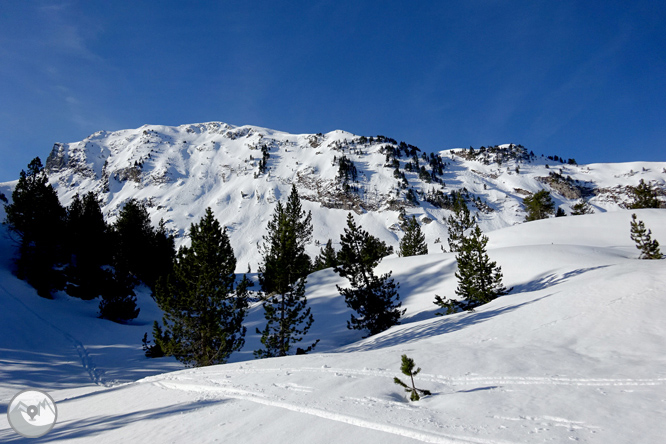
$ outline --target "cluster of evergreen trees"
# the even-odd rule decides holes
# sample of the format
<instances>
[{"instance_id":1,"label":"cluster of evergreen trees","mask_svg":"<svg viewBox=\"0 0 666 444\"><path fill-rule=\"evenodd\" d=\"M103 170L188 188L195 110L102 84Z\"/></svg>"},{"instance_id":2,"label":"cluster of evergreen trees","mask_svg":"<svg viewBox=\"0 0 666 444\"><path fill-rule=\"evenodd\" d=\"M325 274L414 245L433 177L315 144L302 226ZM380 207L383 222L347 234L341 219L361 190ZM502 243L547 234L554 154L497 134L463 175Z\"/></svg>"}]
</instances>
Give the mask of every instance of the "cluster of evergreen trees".
<instances>
[{"instance_id":1,"label":"cluster of evergreen trees","mask_svg":"<svg viewBox=\"0 0 666 444\"><path fill-rule=\"evenodd\" d=\"M17 185L12 194L12 203L5 205L7 215L6 223L18 242L18 257L16 261L16 274L35 288L40 296L50 299L55 291L64 290L72 296L88 300L100 297L100 316L115 321L133 320L139 313L133 288L142 282L153 288L159 276L169 268L174 252L174 242L163 226L152 227L145 206L133 200L126 203L114 224L109 225L104 219L97 196L90 192L82 197L76 195L68 207L62 206L53 187L49 183L39 157L29 163L27 171L21 171Z\"/></svg>"}]
</instances>

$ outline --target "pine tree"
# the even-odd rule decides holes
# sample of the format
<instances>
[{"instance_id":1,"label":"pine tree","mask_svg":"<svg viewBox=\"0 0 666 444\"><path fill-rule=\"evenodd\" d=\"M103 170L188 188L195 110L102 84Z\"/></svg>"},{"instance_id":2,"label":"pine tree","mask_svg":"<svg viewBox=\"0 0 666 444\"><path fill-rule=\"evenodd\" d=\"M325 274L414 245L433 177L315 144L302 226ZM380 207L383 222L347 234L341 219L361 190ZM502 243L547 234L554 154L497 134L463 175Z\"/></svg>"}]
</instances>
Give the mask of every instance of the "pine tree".
<instances>
[{"instance_id":1,"label":"pine tree","mask_svg":"<svg viewBox=\"0 0 666 444\"><path fill-rule=\"evenodd\" d=\"M594 213L593 209L587 200L581 198L581 199L574 204L571 208L572 210L571 215L579 215L590 214Z\"/></svg>"},{"instance_id":2,"label":"pine tree","mask_svg":"<svg viewBox=\"0 0 666 444\"><path fill-rule=\"evenodd\" d=\"M70 259L65 271L67 282L65 289L68 294L86 300L93 299L101 295L107 284L108 273L102 267L111 263L111 255L109 237L109 228L106 223L97 196L90 191L82 199L76 194L67 210L67 252Z\"/></svg>"},{"instance_id":3,"label":"pine tree","mask_svg":"<svg viewBox=\"0 0 666 444\"><path fill-rule=\"evenodd\" d=\"M63 262L61 239L63 238L65 223L65 210L61 205L54 189L48 182L48 178L38 156L30 162L27 171L22 170L17 184L12 194L12 204L5 205L6 221L11 232L18 236L19 256L16 262L18 277L26 281L35 288L40 296L50 298L53 291L62 287L63 281L61 273L54 268Z\"/></svg>"},{"instance_id":4,"label":"pine tree","mask_svg":"<svg viewBox=\"0 0 666 444\"><path fill-rule=\"evenodd\" d=\"M247 283L242 283L234 290L236 260L228 236L214 216L211 209L207 208L205 214L198 224L192 224L190 230L191 246L179 248L171 273L165 278L160 279L156 287L156 299L164 314L163 320L164 330L158 325L154 328L153 335L161 350L189 366L204 366L225 363L233 352L242 349L246 328L242 326L247 309Z\"/></svg>"},{"instance_id":5,"label":"pine tree","mask_svg":"<svg viewBox=\"0 0 666 444\"><path fill-rule=\"evenodd\" d=\"M399 250L398 254L403 257L428 254L428 248L425 239L418 222L414 215L412 218L407 220L403 225L405 230L405 234L401 240L399 246Z\"/></svg>"},{"instance_id":6,"label":"pine tree","mask_svg":"<svg viewBox=\"0 0 666 444\"><path fill-rule=\"evenodd\" d=\"M629 206L630 209L657 208L660 208L660 202L656 192L650 184L645 183L643 179L641 179L638 186L628 188L632 195L633 201Z\"/></svg>"},{"instance_id":7,"label":"pine tree","mask_svg":"<svg viewBox=\"0 0 666 444\"><path fill-rule=\"evenodd\" d=\"M503 277L500 266L490 260L486 250L488 239L476 224L469 236L464 238L460 250L456 256L458 268L455 275L458 280L458 285L456 289L456 294L461 300L452 299L446 300L436 295L434 303L439 306L447 309L446 314L452 313L459 309L470 310L487 303L499 296L507 294L511 289L506 289L502 282Z\"/></svg>"},{"instance_id":8,"label":"pine tree","mask_svg":"<svg viewBox=\"0 0 666 444\"><path fill-rule=\"evenodd\" d=\"M643 221L637 219L636 214L632 214L631 229L631 238L636 244L636 248L640 250L641 252L639 259L662 259L663 255L661 254L658 241L651 238L651 230L647 229L646 228Z\"/></svg>"},{"instance_id":9,"label":"pine tree","mask_svg":"<svg viewBox=\"0 0 666 444\"><path fill-rule=\"evenodd\" d=\"M114 248L113 263L117 273L128 273L132 281L136 284L143 282L154 290L158 278L169 273L171 264L175 255L173 237L168 234L162 220L157 229L152 226L146 205L130 198L125 204L112 228L112 236Z\"/></svg>"},{"instance_id":10,"label":"pine tree","mask_svg":"<svg viewBox=\"0 0 666 444\"><path fill-rule=\"evenodd\" d=\"M332 245L332 241L333 240L329 239L324 247L320 249L320 253L315 259L313 265L313 271L318 271L320 270L337 266L338 263L337 258L337 254L335 250Z\"/></svg>"},{"instance_id":11,"label":"pine tree","mask_svg":"<svg viewBox=\"0 0 666 444\"><path fill-rule=\"evenodd\" d=\"M394 376L394 383L403 387L404 387L406 392L410 393L410 401L416 401L420 400L419 392L424 395L431 395L430 390L420 389L415 387L414 378L422 369L418 368L414 371L415 364L413 359L403 354L401 357L401 372L405 375L410 377L411 382L411 386L407 385L398 378Z\"/></svg>"},{"instance_id":12,"label":"pine tree","mask_svg":"<svg viewBox=\"0 0 666 444\"><path fill-rule=\"evenodd\" d=\"M453 214L447 218L448 241L450 252L457 252L460 250L462 241L465 237L466 232L473 227L476 222L475 216L472 216L460 192L455 192L453 198Z\"/></svg>"},{"instance_id":13,"label":"pine tree","mask_svg":"<svg viewBox=\"0 0 666 444\"><path fill-rule=\"evenodd\" d=\"M99 283L101 290L101 299L99 304L100 318L108 319L115 322L122 323L136 318L141 310L137 306L137 300L134 290L134 283L129 274L113 269L105 269L101 282Z\"/></svg>"},{"instance_id":14,"label":"pine tree","mask_svg":"<svg viewBox=\"0 0 666 444\"><path fill-rule=\"evenodd\" d=\"M527 213L525 221L531 221L544 219L555 212L555 205L548 190L543 189L523 199L523 203Z\"/></svg>"},{"instance_id":15,"label":"pine tree","mask_svg":"<svg viewBox=\"0 0 666 444\"><path fill-rule=\"evenodd\" d=\"M346 324L349 329L368 330L370 335L376 334L394 325L399 324L399 319L406 311L400 309L401 304L397 290L399 284L394 283L390 272L379 277L375 276L373 271L383 257L392 252L392 248L356 225L353 216L349 213L347 219L347 227L341 237L341 249L338 255L339 264L334 270L342 276L348 278L351 288L343 288L336 286L340 294L344 296L347 306L356 312Z\"/></svg>"},{"instance_id":16,"label":"pine tree","mask_svg":"<svg viewBox=\"0 0 666 444\"><path fill-rule=\"evenodd\" d=\"M311 241L312 233L311 212L306 213L302 208L296 187L292 186L291 192L285 207L281 202L277 202L272 218L269 223L262 247L263 262L259 269L259 282L267 296L263 304L265 318L267 323L263 331L257 329L257 333L262 335L261 340L264 349L255 351L256 357L286 356L294 344L301 341L310 328L314 320L310 310L307 306L305 291L306 276L311 270L310 258L305 252L305 246ZM318 340L304 350L312 351Z\"/></svg>"}]
</instances>

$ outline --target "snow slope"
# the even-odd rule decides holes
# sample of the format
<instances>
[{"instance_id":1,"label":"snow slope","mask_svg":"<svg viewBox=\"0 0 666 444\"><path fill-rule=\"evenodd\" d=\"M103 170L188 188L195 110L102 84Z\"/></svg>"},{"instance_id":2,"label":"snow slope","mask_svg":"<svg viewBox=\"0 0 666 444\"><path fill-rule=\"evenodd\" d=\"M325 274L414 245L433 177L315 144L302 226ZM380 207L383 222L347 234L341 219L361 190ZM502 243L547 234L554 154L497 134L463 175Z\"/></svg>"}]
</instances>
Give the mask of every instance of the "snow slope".
<instances>
[{"instance_id":1,"label":"snow slope","mask_svg":"<svg viewBox=\"0 0 666 444\"><path fill-rule=\"evenodd\" d=\"M490 232L489 255L501 265L511 293L471 312L435 318L434 295L453 296L456 284L454 255L441 253L418 257L384 259L377 271L393 270L407 314L403 324L364 340L343 326L349 314L334 287L345 282L327 269L308 277L308 296L316 320L307 340L322 339L315 354L263 360L249 359L258 338L250 333L244 350L234 355L232 364L157 374L177 364L167 359L142 360L137 342L150 320L141 317L134 326L118 326L93 318L89 303L69 299L43 300L9 275L4 263L0 280L0 344L1 354L0 402L4 409L18 387L37 386L48 389L59 407L59 423L41 441L88 442L242 442L345 443L354 442L515 443L576 442L595 443L661 443L666 435L666 326L666 261L640 261L629 235L630 211L618 211L601 214L542 220ZM416 378L417 386L431 390L433 395L412 404L392 379L399 374L401 353L412 357L423 370ZM637 210L656 239L666 239L666 210ZM22 442L1 415L0 442ZM260 308L256 306L248 318L248 332L261 322ZM147 297L141 300L143 314L155 314ZM91 358L77 360L77 349Z\"/></svg>"}]
</instances>

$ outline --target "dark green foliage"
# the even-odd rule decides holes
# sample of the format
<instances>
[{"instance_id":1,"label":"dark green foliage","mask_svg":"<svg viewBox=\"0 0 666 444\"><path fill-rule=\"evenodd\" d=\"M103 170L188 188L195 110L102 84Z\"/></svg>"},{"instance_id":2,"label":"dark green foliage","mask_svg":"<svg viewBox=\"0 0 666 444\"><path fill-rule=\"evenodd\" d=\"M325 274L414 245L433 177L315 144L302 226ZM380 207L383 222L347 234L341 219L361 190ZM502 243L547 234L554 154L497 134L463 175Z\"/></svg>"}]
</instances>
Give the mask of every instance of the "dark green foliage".
<instances>
[{"instance_id":1,"label":"dark green foliage","mask_svg":"<svg viewBox=\"0 0 666 444\"><path fill-rule=\"evenodd\" d=\"M156 288L156 299L163 312L164 333L157 324L152 332L156 343L165 354L174 356L188 366L204 366L225 363L231 354L243 347L246 328L242 326L247 308L247 284L245 280L234 290L236 260L226 232L215 218L209 207L199 224L192 224L190 231L191 247L180 247L171 271L166 279L160 279Z\"/></svg>"},{"instance_id":2,"label":"dark green foliage","mask_svg":"<svg viewBox=\"0 0 666 444\"><path fill-rule=\"evenodd\" d=\"M455 275L458 280L458 285L456 289L456 295L462 299L445 300L436 295L434 303L439 306L446 309L446 313L437 313L438 315L453 313L459 309L470 310L487 303L499 296L507 294L511 289L507 290L503 285L501 267L489 259L486 249L488 239L481 231L477 224L470 234L463 239L460 249L456 257L458 268Z\"/></svg>"},{"instance_id":3,"label":"dark green foliage","mask_svg":"<svg viewBox=\"0 0 666 444\"><path fill-rule=\"evenodd\" d=\"M581 199L575 203L571 208L572 210L571 215L579 215L590 214L594 213L594 212L590 204L584 199Z\"/></svg>"},{"instance_id":4,"label":"dark green foliage","mask_svg":"<svg viewBox=\"0 0 666 444\"><path fill-rule=\"evenodd\" d=\"M313 265L313 271L317 271L328 268L334 267L338 265L337 254L335 250L332 245L332 241L333 240L329 239L324 247L320 249L320 253L315 259Z\"/></svg>"},{"instance_id":5,"label":"dark green foliage","mask_svg":"<svg viewBox=\"0 0 666 444\"><path fill-rule=\"evenodd\" d=\"M50 298L53 291L63 286L61 273L53 268L63 262L62 242L65 229L66 210L61 206L55 191L50 184L38 156L30 162L27 171L21 171L19 180L12 194L12 204L5 205L6 215L6 222L10 230L18 237L19 247L19 256L16 262L18 277L26 281L35 288L40 296Z\"/></svg>"},{"instance_id":6,"label":"dark green foliage","mask_svg":"<svg viewBox=\"0 0 666 444\"><path fill-rule=\"evenodd\" d=\"M356 181L358 173L353 161L344 155L338 160L338 172L337 176L340 181L344 184L346 184L350 181Z\"/></svg>"},{"instance_id":7,"label":"dark green foliage","mask_svg":"<svg viewBox=\"0 0 666 444\"><path fill-rule=\"evenodd\" d=\"M307 305L307 299L305 295L305 279L303 278L294 283L284 293L269 295L264 304L264 313L267 323L263 331L256 330L261 334L261 342L264 348L254 352L256 357L263 358L289 355L293 344L301 341L307 333L314 321L311 310ZM301 352L305 353L312 351L319 341L318 338L314 343Z\"/></svg>"},{"instance_id":8,"label":"dark green foliage","mask_svg":"<svg viewBox=\"0 0 666 444\"><path fill-rule=\"evenodd\" d=\"M634 187L629 187L629 191L631 192L633 200L629 207L631 209L654 208L660 208L660 202L655 191L650 184L645 183L643 179L641 179L638 186Z\"/></svg>"},{"instance_id":9,"label":"dark green foliage","mask_svg":"<svg viewBox=\"0 0 666 444\"><path fill-rule=\"evenodd\" d=\"M423 396L431 395L430 390L420 389L415 387L414 378L422 369L418 368L414 371L415 364L413 359L403 354L401 357L401 372L405 375L410 377L411 383L411 387L406 384L396 377L394 377L394 382L404 388L406 392L410 393L410 401L416 401L420 400L419 391Z\"/></svg>"},{"instance_id":10,"label":"dark green foliage","mask_svg":"<svg viewBox=\"0 0 666 444\"><path fill-rule=\"evenodd\" d=\"M305 252L305 246L311 241L312 233L311 213L303 211L296 187L293 185L286 206L278 202L268 226L262 247L263 262L259 269L259 280L264 292L268 295L263 304L264 312L267 324L263 331L257 330L262 336L261 341L265 349L255 351L255 355L259 357L284 356L288 354L294 343L301 341L313 323L313 318L307 305L305 294L306 277L311 268L310 258ZM318 341L308 347L307 351L312 350Z\"/></svg>"},{"instance_id":11,"label":"dark green foliage","mask_svg":"<svg viewBox=\"0 0 666 444\"><path fill-rule=\"evenodd\" d=\"M556 213L555 212L555 217L562 217L566 216L566 214L564 210L560 207L558 207Z\"/></svg>"},{"instance_id":12,"label":"dark green foliage","mask_svg":"<svg viewBox=\"0 0 666 444\"><path fill-rule=\"evenodd\" d=\"M550 194L550 192L544 189L537 192L523 199L524 206L527 213L525 221L533 221L547 218L555 212L555 206Z\"/></svg>"},{"instance_id":13,"label":"dark green foliage","mask_svg":"<svg viewBox=\"0 0 666 444\"><path fill-rule=\"evenodd\" d=\"M144 204L138 202L134 199L130 199L123 207L113 227L112 237L114 245L114 253L113 264L117 272L128 273L136 284L141 280L153 289L159 277L168 274L172 262L175 255L173 238L167 232L162 222L156 230L151 224L149 215Z\"/></svg>"},{"instance_id":14,"label":"dark green foliage","mask_svg":"<svg viewBox=\"0 0 666 444\"><path fill-rule=\"evenodd\" d=\"M116 322L123 322L128 321L137 317L140 310L136 304L136 296L133 290L134 283L128 274L116 270L106 269L102 281L98 284L102 287L101 294L102 298L99 304L100 317L106 319Z\"/></svg>"},{"instance_id":15,"label":"dark green foliage","mask_svg":"<svg viewBox=\"0 0 666 444\"><path fill-rule=\"evenodd\" d=\"M428 248L425 239L418 222L414 215L412 218L406 220L403 226L405 233L400 242L398 255L403 257L428 254Z\"/></svg>"},{"instance_id":16,"label":"dark green foliage","mask_svg":"<svg viewBox=\"0 0 666 444\"><path fill-rule=\"evenodd\" d=\"M476 221L476 217L472 216L461 193L456 192L453 196L453 214L446 219L448 234L448 241L450 252L456 252L460 251L461 245L467 231L475 225Z\"/></svg>"},{"instance_id":17,"label":"dark green foliage","mask_svg":"<svg viewBox=\"0 0 666 444\"><path fill-rule=\"evenodd\" d=\"M341 249L338 255L339 264L334 270L342 276L349 279L351 288L343 288L336 286L340 294L344 296L347 306L356 312L357 316L353 314L347 324L349 329L367 329L371 335L381 332L398 323L405 310L400 309L401 305L397 291L398 285L390 278L391 272L378 277L374 275L374 269L382 258L392 252L392 248L356 225L353 216L349 213L347 219L347 227L341 237Z\"/></svg>"},{"instance_id":18,"label":"dark green foliage","mask_svg":"<svg viewBox=\"0 0 666 444\"><path fill-rule=\"evenodd\" d=\"M647 229L646 228L643 221L637 219L636 214L632 214L631 229L631 239L636 243L636 247L641 253L638 259L662 259L663 255L661 254L658 241L651 239L651 230Z\"/></svg>"},{"instance_id":19,"label":"dark green foliage","mask_svg":"<svg viewBox=\"0 0 666 444\"><path fill-rule=\"evenodd\" d=\"M69 263L65 269L65 274L67 282L65 289L69 295L86 300L94 299L102 294L107 285L108 273L102 267L111 263L111 248L109 236L109 228L106 223L97 197L94 193L90 192L81 199L79 195L75 195L72 202L67 210L67 251L69 258Z\"/></svg>"},{"instance_id":20,"label":"dark green foliage","mask_svg":"<svg viewBox=\"0 0 666 444\"><path fill-rule=\"evenodd\" d=\"M270 157L269 151L267 146L265 144L261 146L262 157L259 162L259 172L260 174L264 174L267 170L267 161Z\"/></svg>"}]
</instances>

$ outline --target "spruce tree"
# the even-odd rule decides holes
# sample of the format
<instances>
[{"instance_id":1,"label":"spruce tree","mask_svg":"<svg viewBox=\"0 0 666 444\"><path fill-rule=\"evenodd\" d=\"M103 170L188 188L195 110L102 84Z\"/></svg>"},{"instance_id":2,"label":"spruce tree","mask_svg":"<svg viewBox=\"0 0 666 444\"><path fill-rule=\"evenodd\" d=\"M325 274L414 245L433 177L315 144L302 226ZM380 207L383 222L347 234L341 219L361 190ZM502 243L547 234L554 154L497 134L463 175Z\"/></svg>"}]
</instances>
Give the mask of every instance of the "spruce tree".
<instances>
[{"instance_id":1,"label":"spruce tree","mask_svg":"<svg viewBox=\"0 0 666 444\"><path fill-rule=\"evenodd\" d=\"M248 306L247 297L247 283L242 283L234 290L236 260L228 236L214 216L211 209L207 208L205 214L198 224L192 224L190 230L191 246L179 248L171 273L165 278L160 279L156 287L156 300L164 313L163 328L156 325L153 332L155 341L163 351L189 366L204 366L225 363L233 352L242 349L246 328L242 326Z\"/></svg>"},{"instance_id":2,"label":"spruce tree","mask_svg":"<svg viewBox=\"0 0 666 444\"><path fill-rule=\"evenodd\" d=\"M48 183L48 178L40 159L37 157L29 163L27 171L22 170L17 184L12 194L12 204L5 205L7 224L11 232L18 237L19 249L19 256L16 262L18 277L26 281L35 288L40 296L50 298L53 291L62 288L63 280L61 273L54 268L63 262L62 241L65 229L66 212L59 202L55 189Z\"/></svg>"},{"instance_id":3,"label":"spruce tree","mask_svg":"<svg viewBox=\"0 0 666 444\"><path fill-rule=\"evenodd\" d=\"M399 284L394 283L390 272L379 277L375 275L373 270L378 264L381 258L392 252L392 248L356 225L353 216L349 213L347 219L347 227L341 237L341 249L338 255L339 265L334 269L338 273L349 280L351 288L343 288L336 286L340 294L344 296L347 306L356 312L346 324L349 329L367 330L370 336L385 330L394 325L399 324L399 319L406 311L400 309L401 304L397 290Z\"/></svg>"},{"instance_id":4,"label":"spruce tree","mask_svg":"<svg viewBox=\"0 0 666 444\"><path fill-rule=\"evenodd\" d=\"M461 193L459 192L455 192L453 198L453 214L446 219L448 234L448 241L450 252L457 252L460 250L462 241L465 237L465 235L474 225L477 219L470 212Z\"/></svg>"},{"instance_id":5,"label":"spruce tree","mask_svg":"<svg viewBox=\"0 0 666 444\"><path fill-rule=\"evenodd\" d=\"M555 205L548 190L543 189L523 199L523 203L527 213L525 221L533 221L547 218L550 215L554 214L555 210Z\"/></svg>"},{"instance_id":6,"label":"spruce tree","mask_svg":"<svg viewBox=\"0 0 666 444\"><path fill-rule=\"evenodd\" d=\"M637 187L629 187L629 191L631 192L633 201L629 206L630 209L657 208L660 208L660 202L658 198L657 193L650 184L645 183L643 179L641 179Z\"/></svg>"},{"instance_id":7,"label":"spruce tree","mask_svg":"<svg viewBox=\"0 0 666 444\"><path fill-rule=\"evenodd\" d=\"M636 243L636 247L641 253L638 259L662 259L663 255L661 254L658 241L651 238L651 230L647 229L646 228L643 221L637 219L636 214L632 214L631 229L631 239Z\"/></svg>"},{"instance_id":8,"label":"spruce tree","mask_svg":"<svg viewBox=\"0 0 666 444\"><path fill-rule=\"evenodd\" d=\"M137 306L136 294L133 290L134 286L134 282L129 274L124 272L113 269L105 269L100 285L101 289L101 299L99 304L100 318L107 319L115 322L122 323L136 318L141 310Z\"/></svg>"},{"instance_id":9,"label":"spruce tree","mask_svg":"<svg viewBox=\"0 0 666 444\"><path fill-rule=\"evenodd\" d=\"M264 242L262 246L263 261L259 269L259 282L267 296L263 302L264 314L267 324L263 330L255 330L261 335L261 342L264 348L254 352L257 357L285 356L291 351L293 344L301 341L310 328L314 320L307 303L305 292L306 277L311 268L310 258L305 251L305 246L311 241L312 233L311 213L303 211L296 187L292 186L291 192L285 207L281 202L277 203L271 220L268 222L267 233L263 238ZM304 350L311 351L318 340Z\"/></svg>"},{"instance_id":10,"label":"spruce tree","mask_svg":"<svg viewBox=\"0 0 666 444\"><path fill-rule=\"evenodd\" d=\"M458 269L455 274L458 281L456 293L461 299L446 300L436 295L434 303L447 310L446 314L452 313L459 309L472 310L476 307L487 303L499 296L507 294L510 290L506 289L502 282L503 277L500 266L490 260L486 250L488 239L482 232L477 224L469 235L464 238L460 250L456 256Z\"/></svg>"},{"instance_id":11,"label":"spruce tree","mask_svg":"<svg viewBox=\"0 0 666 444\"><path fill-rule=\"evenodd\" d=\"M418 222L413 215L411 219L407 219L403 225L405 233L400 242L398 255L404 257L428 254L428 248L425 239Z\"/></svg>"},{"instance_id":12,"label":"spruce tree","mask_svg":"<svg viewBox=\"0 0 666 444\"><path fill-rule=\"evenodd\" d=\"M313 271L318 271L320 270L337 266L338 263L337 258L337 254L335 250L332 245L332 241L333 240L329 239L324 247L320 249L320 253L315 259L313 265Z\"/></svg>"}]
</instances>

